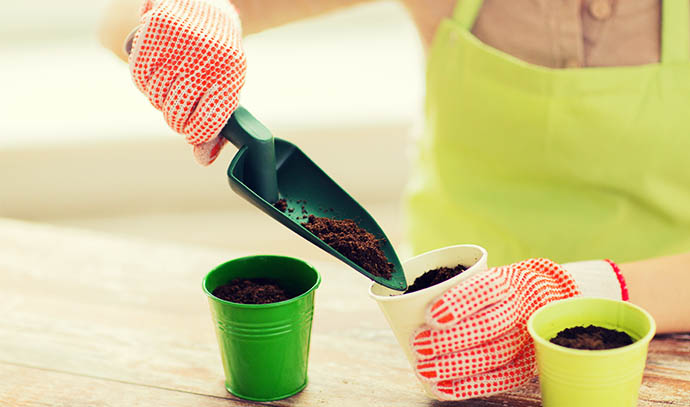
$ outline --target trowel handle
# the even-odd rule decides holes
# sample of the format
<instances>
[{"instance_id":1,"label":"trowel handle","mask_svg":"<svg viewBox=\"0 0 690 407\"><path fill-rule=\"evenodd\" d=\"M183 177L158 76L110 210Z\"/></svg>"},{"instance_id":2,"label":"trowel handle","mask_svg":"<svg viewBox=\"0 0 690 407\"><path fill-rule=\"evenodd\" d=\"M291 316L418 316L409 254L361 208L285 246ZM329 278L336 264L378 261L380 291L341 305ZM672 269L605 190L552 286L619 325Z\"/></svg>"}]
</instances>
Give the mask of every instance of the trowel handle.
<instances>
[{"instance_id":1,"label":"trowel handle","mask_svg":"<svg viewBox=\"0 0 690 407\"><path fill-rule=\"evenodd\" d=\"M244 167L245 178L250 185L246 185L271 205L278 200L278 189L274 141L273 136L269 130L245 109L239 106L234 112L221 132L220 135L240 149L247 147L246 159Z\"/></svg>"}]
</instances>

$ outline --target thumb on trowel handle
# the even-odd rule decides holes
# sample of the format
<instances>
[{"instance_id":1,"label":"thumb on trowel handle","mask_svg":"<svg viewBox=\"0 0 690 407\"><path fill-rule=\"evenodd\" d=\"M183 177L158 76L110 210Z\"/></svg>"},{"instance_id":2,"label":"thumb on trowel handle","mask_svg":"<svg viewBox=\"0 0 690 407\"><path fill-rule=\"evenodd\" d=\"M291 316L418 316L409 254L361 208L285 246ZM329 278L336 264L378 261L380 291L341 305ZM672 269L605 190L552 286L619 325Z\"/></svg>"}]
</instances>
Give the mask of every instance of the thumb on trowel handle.
<instances>
[{"instance_id":1,"label":"thumb on trowel handle","mask_svg":"<svg viewBox=\"0 0 690 407\"><path fill-rule=\"evenodd\" d=\"M278 200L278 191L274 139L270 131L244 108L239 106L234 112L221 132L221 136L227 139L239 149L247 147L246 159L244 168L245 178L249 184L248 187L271 205Z\"/></svg>"}]
</instances>

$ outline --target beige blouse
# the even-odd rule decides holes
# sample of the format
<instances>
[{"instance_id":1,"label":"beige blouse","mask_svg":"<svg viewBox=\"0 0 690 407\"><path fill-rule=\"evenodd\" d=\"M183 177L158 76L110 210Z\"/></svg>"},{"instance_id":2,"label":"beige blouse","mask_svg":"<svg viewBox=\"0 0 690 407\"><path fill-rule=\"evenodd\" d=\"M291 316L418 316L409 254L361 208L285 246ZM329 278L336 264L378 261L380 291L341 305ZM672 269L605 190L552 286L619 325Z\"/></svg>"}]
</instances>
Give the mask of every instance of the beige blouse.
<instances>
[{"instance_id":1,"label":"beige blouse","mask_svg":"<svg viewBox=\"0 0 690 407\"><path fill-rule=\"evenodd\" d=\"M531 63L554 68L596 66L640 65L659 61L660 49L660 0L484 0L472 32L484 43ZM428 45L441 19L451 15L456 0L404 0L418 26L424 42Z\"/></svg>"}]
</instances>

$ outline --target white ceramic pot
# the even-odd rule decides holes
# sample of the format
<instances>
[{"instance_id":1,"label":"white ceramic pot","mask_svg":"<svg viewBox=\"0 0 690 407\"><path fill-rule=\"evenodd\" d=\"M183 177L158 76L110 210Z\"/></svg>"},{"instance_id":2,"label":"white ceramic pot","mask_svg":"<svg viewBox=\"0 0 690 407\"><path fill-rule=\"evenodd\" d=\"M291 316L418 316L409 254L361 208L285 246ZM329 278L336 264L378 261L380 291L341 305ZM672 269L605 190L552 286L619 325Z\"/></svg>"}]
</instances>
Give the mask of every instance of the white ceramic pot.
<instances>
[{"instance_id":1,"label":"white ceramic pot","mask_svg":"<svg viewBox=\"0 0 690 407\"><path fill-rule=\"evenodd\" d=\"M408 294L389 289L376 283L371 284L369 295L378 303L406 356L411 366L415 366L415 358L410 345L410 337L415 330L425 323L425 312L431 301L438 297L449 288L464 280L476 274L487 270L487 253L484 248L474 245L457 245L438 249L421 254L403 262L403 268L408 285L412 284L417 277L430 270L441 267L454 267L460 264L469 267L466 271L454 277L439 284ZM424 384L425 390L429 396L433 397L432 391Z\"/></svg>"}]
</instances>

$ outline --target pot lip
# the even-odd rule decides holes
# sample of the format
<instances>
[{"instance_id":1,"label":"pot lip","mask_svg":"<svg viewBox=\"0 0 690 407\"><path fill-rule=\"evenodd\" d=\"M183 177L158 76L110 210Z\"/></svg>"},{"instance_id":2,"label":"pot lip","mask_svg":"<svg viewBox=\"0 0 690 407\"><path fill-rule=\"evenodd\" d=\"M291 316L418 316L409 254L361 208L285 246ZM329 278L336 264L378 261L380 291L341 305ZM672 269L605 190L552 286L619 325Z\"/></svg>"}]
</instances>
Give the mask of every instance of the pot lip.
<instances>
[{"instance_id":1,"label":"pot lip","mask_svg":"<svg viewBox=\"0 0 690 407\"><path fill-rule=\"evenodd\" d=\"M287 305L291 303L299 301L301 298L305 297L318 288L321 282L321 276L317 269L307 262L295 257L279 255L250 255L231 259L218 265L206 273L206 274L202 280L202 289L207 296L213 301L239 308L254 309L262 309L273 308ZM303 293L299 295L283 301L263 304L245 304L228 301L217 297L207 290L206 283L210 274L217 269L231 262L243 260L245 261L257 258L280 258L298 262L313 270L316 275L316 280L312 286Z\"/></svg>"},{"instance_id":2,"label":"pot lip","mask_svg":"<svg viewBox=\"0 0 690 407\"><path fill-rule=\"evenodd\" d=\"M445 285L449 287L454 285L455 281L463 277L463 274L468 273L480 264L488 255L486 249L480 246L473 244L458 244L456 245L448 246L439 248L419 254L408 259L403 262L403 270L406 264L419 258L431 255L443 251L447 251L467 247L477 249L481 254L480 258L478 259L462 273L438 284L426 288L412 293L407 294L403 293L399 295L380 295L373 292L374 287L380 285L373 281L369 288L368 293L370 297L379 302L384 302L410 300L426 295L428 289Z\"/></svg>"},{"instance_id":3,"label":"pot lip","mask_svg":"<svg viewBox=\"0 0 690 407\"><path fill-rule=\"evenodd\" d=\"M597 357L614 356L621 353L626 353L648 345L656 332L656 325L655 321L649 312L638 306L627 301L606 298L592 297L573 297L567 299L555 301L536 310L529 318L527 324L527 329L532 339L540 345L555 351L581 357ZM632 344L612 349L602 350L574 349L551 343L536 332L534 325L535 315L548 307L556 307L563 303L576 302L586 302L586 301L609 302L613 302L622 304L627 307L631 308L640 312L647 318L650 323L650 329L644 336L634 341Z\"/></svg>"}]
</instances>

